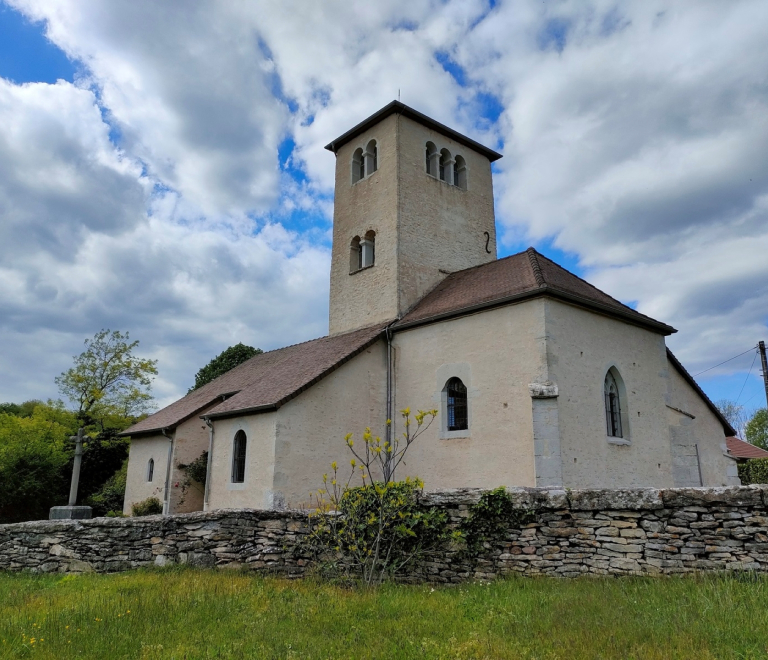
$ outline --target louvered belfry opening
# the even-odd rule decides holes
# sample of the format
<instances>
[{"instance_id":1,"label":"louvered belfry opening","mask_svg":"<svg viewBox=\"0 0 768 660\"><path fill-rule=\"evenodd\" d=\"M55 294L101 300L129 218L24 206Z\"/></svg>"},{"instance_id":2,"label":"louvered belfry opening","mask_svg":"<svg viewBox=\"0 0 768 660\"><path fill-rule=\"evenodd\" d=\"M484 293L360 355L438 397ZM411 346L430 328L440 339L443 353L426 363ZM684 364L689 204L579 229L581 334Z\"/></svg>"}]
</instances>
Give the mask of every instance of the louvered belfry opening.
<instances>
[{"instance_id":1,"label":"louvered belfry opening","mask_svg":"<svg viewBox=\"0 0 768 660\"><path fill-rule=\"evenodd\" d=\"M236 434L234 439L233 448L232 477L232 483L244 483L247 438L245 432L240 429Z\"/></svg>"},{"instance_id":2,"label":"louvered belfry opening","mask_svg":"<svg viewBox=\"0 0 768 660\"><path fill-rule=\"evenodd\" d=\"M467 391L466 387L459 378L454 377L449 380L446 386L447 396L447 431L453 431L464 430L468 429L468 420Z\"/></svg>"},{"instance_id":3,"label":"louvered belfry opening","mask_svg":"<svg viewBox=\"0 0 768 660\"><path fill-rule=\"evenodd\" d=\"M613 374L609 371L606 376L604 388L607 430L608 437L623 437L621 422L621 409L618 385Z\"/></svg>"}]
</instances>

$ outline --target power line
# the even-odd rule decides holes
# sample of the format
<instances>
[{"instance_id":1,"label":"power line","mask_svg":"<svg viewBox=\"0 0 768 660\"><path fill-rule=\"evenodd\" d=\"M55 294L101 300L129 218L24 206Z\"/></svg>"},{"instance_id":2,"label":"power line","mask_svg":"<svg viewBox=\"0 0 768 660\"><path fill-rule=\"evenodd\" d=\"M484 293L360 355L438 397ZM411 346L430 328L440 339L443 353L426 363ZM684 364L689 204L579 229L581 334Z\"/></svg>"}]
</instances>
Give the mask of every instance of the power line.
<instances>
[{"instance_id":1,"label":"power line","mask_svg":"<svg viewBox=\"0 0 768 660\"><path fill-rule=\"evenodd\" d=\"M700 375L720 366L737 358L751 351L752 350L756 350L754 346L749 349L731 358L709 368L694 375L694 377Z\"/></svg>"},{"instance_id":2,"label":"power line","mask_svg":"<svg viewBox=\"0 0 768 660\"><path fill-rule=\"evenodd\" d=\"M736 403L737 405L741 396L746 385L757 357L758 353L756 349L754 358L744 382L737 398Z\"/></svg>"}]
</instances>

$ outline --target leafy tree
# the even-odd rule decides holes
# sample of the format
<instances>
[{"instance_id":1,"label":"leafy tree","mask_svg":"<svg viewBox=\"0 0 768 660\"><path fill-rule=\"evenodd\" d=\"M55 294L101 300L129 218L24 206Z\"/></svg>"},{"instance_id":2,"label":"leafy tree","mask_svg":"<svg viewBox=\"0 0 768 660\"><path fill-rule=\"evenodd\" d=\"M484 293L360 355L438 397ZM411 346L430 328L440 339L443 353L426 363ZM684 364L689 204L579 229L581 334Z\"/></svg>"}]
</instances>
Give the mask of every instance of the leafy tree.
<instances>
[{"instance_id":1,"label":"leafy tree","mask_svg":"<svg viewBox=\"0 0 768 660\"><path fill-rule=\"evenodd\" d=\"M33 519L47 518L49 507L66 502L69 489L72 456L66 445L68 437L73 433L77 425L75 417L61 406L41 404L36 406L31 416L22 417L5 413L0 415L0 522L15 522Z\"/></svg>"},{"instance_id":2,"label":"leafy tree","mask_svg":"<svg viewBox=\"0 0 768 660\"><path fill-rule=\"evenodd\" d=\"M768 450L768 408L757 409L750 421L745 424L745 437L748 442L764 449Z\"/></svg>"},{"instance_id":3,"label":"leafy tree","mask_svg":"<svg viewBox=\"0 0 768 660\"><path fill-rule=\"evenodd\" d=\"M86 351L73 358L75 365L55 379L60 391L76 405L78 418L84 426L94 425L101 430L119 427L125 428L126 419L138 416L150 408L152 399L150 392L152 377L157 374L156 360L138 358L132 354L139 342L129 340L129 333L122 334L118 331L102 330L91 339L85 339Z\"/></svg>"},{"instance_id":4,"label":"leafy tree","mask_svg":"<svg viewBox=\"0 0 768 660\"><path fill-rule=\"evenodd\" d=\"M263 353L263 350L239 343L226 349L198 371L195 377L195 383L188 393L193 391L212 381L216 378L257 355Z\"/></svg>"},{"instance_id":5,"label":"leafy tree","mask_svg":"<svg viewBox=\"0 0 768 660\"><path fill-rule=\"evenodd\" d=\"M734 401L726 399L722 399L715 403L716 407L741 437L743 437L745 426L749 418L749 416L743 405L739 405Z\"/></svg>"},{"instance_id":6,"label":"leafy tree","mask_svg":"<svg viewBox=\"0 0 768 660\"><path fill-rule=\"evenodd\" d=\"M120 515L122 512L126 486L128 461L126 459L123 463L122 467L116 472L103 484L99 490L85 500L86 504L92 507L94 517L110 515Z\"/></svg>"},{"instance_id":7,"label":"leafy tree","mask_svg":"<svg viewBox=\"0 0 768 660\"><path fill-rule=\"evenodd\" d=\"M31 417L34 410L38 405L44 405L42 401L34 399L32 400L26 401L20 404L10 403L0 403L0 414L4 413L14 415L20 417Z\"/></svg>"}]
</instances>

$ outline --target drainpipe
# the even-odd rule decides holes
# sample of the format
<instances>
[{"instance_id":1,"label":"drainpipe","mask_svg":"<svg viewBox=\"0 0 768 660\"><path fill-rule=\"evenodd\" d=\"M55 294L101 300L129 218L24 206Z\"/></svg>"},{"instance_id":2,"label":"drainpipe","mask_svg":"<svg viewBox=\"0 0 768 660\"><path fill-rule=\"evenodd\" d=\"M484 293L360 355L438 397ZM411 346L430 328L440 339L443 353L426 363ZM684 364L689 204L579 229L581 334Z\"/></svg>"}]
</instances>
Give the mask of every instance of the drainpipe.
<instances>
[{"instance_id":1,"label":"drainpipe","mask_svg":"<svg viewBox=\"0 0 768 660\"><path fill-rule=\"evenodd\" d=\"M165 484L165 489L163 507L163 515L168 515L170 506L170 487L171 469L173 453L173 438L168 435L166 427L161 430L162 435L166 437L169 441L168 456Z\"/></svg>"},{"instance_id":2,"label":"drainpipe","mask_svg":"<svg viewBox=\"0 0 768 660\"><path fill-rule=\"evenodd\" d=\"M391 420L391 424L386 427L386 441L391 443L393 438L392 433L392 425L394 424L392 410L394 395L394 377L392 363L392 356L393 352L392 341L391 325L386 327L387 351L387 370L386 393L386 413L387 419Z\"/></svg>"},{"instance_id":3,"label":"drainpipe","mask_svg":"<svg viewBox=\"0 0 768 660\"><path fill-rule=\"evenodd\" d=\"M204 502L203 511L207 511L208 507L210 488L212 464L212 457L214 437L214 428L212 423L208 417L203 417L204 420L209 429L209 445L207 461L206 478L204 492Z\"/></svg>"}]
</instances>

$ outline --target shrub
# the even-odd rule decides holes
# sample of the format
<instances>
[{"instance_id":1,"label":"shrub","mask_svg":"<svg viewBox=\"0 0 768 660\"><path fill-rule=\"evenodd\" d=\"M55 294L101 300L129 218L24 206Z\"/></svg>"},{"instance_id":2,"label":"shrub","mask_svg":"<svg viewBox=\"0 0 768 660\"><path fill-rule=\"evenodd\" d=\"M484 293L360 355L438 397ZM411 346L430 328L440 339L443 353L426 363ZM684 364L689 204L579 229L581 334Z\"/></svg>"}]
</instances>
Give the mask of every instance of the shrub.
<instances>
[{"instance_id":1,"label":"shrub","mask_svg":"<svg viewBox=\"0 0 768 660\"><path fill-rule=\"evenodd\" d=\"M102 516L108 516L116 514L122 515L123 504L125 495L128 460L125 460L121 468L105 482L103 486L95 493L85 500L86 505L91 506L95 517Z\"/></svg>"},{"instance_id":2,"label":"shrub","mask_svg":"<svg viewBox=\"0 0 768 660\"><path fill-rule=\"evenodd\" d=\"M470 510L469 516L461 523L461 535L465 542L464 554L475 558L482 550L485 543L497 541L505 532L509 526L517 527L533 520L533 513L526 509L516 509L508 492L504 487L499 487L493 490L483 493L480 499Z\"/></svg>"},{"instance_id":3,"label":"shrub","mask_svg":"<svg viewBox=\"0 0 768 660\"><path fill-rule=\"evenodd\" d=\"M163 513L163 505L157 497L151 497L132 505L131 512L133 516L145 516L159 514Z\"/></svg>"},{"instance_id":4,"label":"shrub","mask_svg":"<svg viewBox=\"0 0 768 660\"><path fill-rule=\"evenodd\" d=\"M764 484L768 483L768 459L751 459L743 463L738 464L738 473L743 485L756 484Z\"/></svg>"}]
</instances>

